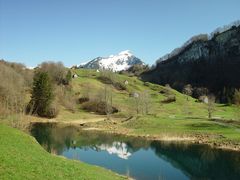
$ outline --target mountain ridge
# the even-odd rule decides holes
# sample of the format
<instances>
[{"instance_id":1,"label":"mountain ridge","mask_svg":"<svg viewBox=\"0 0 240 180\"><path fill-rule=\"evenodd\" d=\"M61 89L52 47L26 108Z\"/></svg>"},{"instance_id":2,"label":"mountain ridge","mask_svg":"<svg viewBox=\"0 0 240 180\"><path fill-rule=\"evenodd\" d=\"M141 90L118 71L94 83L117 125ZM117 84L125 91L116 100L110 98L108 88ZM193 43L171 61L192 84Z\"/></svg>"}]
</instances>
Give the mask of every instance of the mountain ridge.
<instances>
[{"instance_id":1,"label":"mountain ridge","mask_svg":"<svg viewBox=\"0 0 240 180\"><path fill-rule=\"evenodd\" d=\"M99 57L95 58L92 60L85 63L80 64L78 67L78 68L95 69L105 69L117 72L129 69L132 66L137 64L144 65L145 63L140 59L133 55L129 50L124 50L126 51L121 51L119 54L115 55L111 55L108 57Z\"/></svg>"}]
</instances>

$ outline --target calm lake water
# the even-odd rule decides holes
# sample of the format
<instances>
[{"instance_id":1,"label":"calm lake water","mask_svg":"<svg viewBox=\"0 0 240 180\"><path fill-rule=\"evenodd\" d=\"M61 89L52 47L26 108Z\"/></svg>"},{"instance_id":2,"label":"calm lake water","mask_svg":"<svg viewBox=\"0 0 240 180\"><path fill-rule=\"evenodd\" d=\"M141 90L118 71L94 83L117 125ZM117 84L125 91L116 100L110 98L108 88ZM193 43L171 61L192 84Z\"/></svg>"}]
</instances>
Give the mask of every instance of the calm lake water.
<instances>
[{"instance_id":1,"label":"calm lake water","mask_svg":"<svg viewBox=\"0 0 240 180\"><path fill-rule=\"evenodd\" d=\"M147 179L151 180L158 179L176 180L193 179L214 179L218 180L222 179L227 180L233 179L240 180L240 153L213 149L206 145L201 145L172 142L147 141L140 138L132 138L116 135L102 133L91 131L83 131L70 126L66 127L61 127L54 124L41 124L39 123L32 126L31 133L46 150L52 153L64 156L68 158L82 161L91 164L101 166L121 174L129 176L136 179Z\"/></svg>"}]
</instances>

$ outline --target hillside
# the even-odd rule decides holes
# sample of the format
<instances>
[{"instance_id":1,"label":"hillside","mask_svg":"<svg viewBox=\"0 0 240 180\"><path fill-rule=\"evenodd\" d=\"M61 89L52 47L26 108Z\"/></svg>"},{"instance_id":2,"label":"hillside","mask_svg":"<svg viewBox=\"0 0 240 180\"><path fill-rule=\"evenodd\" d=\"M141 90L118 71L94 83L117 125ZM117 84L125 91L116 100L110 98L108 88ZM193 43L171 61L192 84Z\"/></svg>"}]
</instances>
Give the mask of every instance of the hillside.
<instances>
[{"instance_id":1,"label":"hillside","mask_svg":"<svg viewBox=\"0 0 240 180\"><path fill-rule=\"evenodd\" d=\"M240 31L239 20L235 23L222 29L218 29L211 34L211 36L203 35L195 36L185 43L182 47L178 48L171 53L163 57L158 60L156 66L149 71L141 75L144 80L164 85L169 84L174 88L181 91L184 85L190 84L194 87L203 87L208 88L210 92L215 94L220 102L228 102L232 97L235 88L240 88L240 79L238 78L240 75Z\"/></svg>"},{"instance_id":2,"label":"hillside","mask_svg":"<svg viewBox=\"0 0 240 180\"><path fill-rule=\"evenodd\" d=\"M238 131L240 126L239 119L239 110L237 106L227 106L220 104L216 104L214 110L212 119L208 119L207 105L199 102L195 99L182 94L172 88L141 81L136 77L131 77L116 73L112 74L114 81L121 83L128 82L124 90L120 90L112 84L107 84L101 80L102 73L95 70L82 69L72 70L79 76L73 79L72 86L74 94L80 98L88 96L93 100L102 99L106 91L112 96L112 106L119 110L118 112L108 115L102 115L88 111L83 109L84 103L78 105L77 112L71 112L64 108L62 108L55 121L74 124L81 124L87 128L94 128L127 134L138 135L144 136L149 135L160 138L167 139L188 138L205 140L207 142L214 142L239 143L240 137ZM132 97L135 93L139 94L139 98L145 100L139 100L136 97ZM171 101L172 97L175 97L176 101ZM147 103L148 112L146 112L146 105Z\"/></svg>"}]
</instances>

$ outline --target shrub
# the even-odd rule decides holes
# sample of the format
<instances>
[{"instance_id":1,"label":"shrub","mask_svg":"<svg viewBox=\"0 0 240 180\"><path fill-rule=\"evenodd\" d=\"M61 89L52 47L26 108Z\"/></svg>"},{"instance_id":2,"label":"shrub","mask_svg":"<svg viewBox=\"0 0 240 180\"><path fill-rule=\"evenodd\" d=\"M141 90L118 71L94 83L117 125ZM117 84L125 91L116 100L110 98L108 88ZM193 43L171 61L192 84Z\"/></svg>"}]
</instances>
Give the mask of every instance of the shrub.
<instances>
[{"instance_id":1,"label":"shrub","mask_svg":"<svg viewBox=\"0 0 240 180\"><path fill-rule=\"evenodd\" d=\"M55 106L53 105L52 104L46 113L46 117L50 118L54 118L58 115L59 111L58 107L56 104Z\"/></svg>"},{"instance_id":2,"label":"shrub","mask_svg":"<svg viewBox=\"0 0 240 180\"><path fill-rule=\"evenodd\" d=\"M82 97L78 99L78 102L81 104L89 101L89 98L87 97Z\"/></svg>"},{"instance_id":3,"label":"shrub","mask_svg":"<svg viewBox=\"0 0 240 180\"><path fill-rule=\"evenodd\" d=\"M196 98L200 98L202 96L207 96L209 92L207 88L201 87L197 87L199 88L193 88L193 97Z\"/></svg>"},{"instance_id":4,"label":"shrub","mask_svg":"<svg viewBox=\"0 0 240 180\"><path fill-rule=\"evenodd\" d=\"M106 84L110 84L114 86L117 90L126 90L126 85L122 82L117 79L115 74L112 72L108 71L105 71L101 72L101 73L98 78L102 83Z\"/></svg>"},{"instance_id":5,"label":"shrub","mask_svg":"<svg viewBox=\"0 0 240 180\"><path fill-rule=\"evenodd\" d=\"M126 85L124 83L120 82L116 82L112 85L118 90L126 90Z\"/></svg>"},{"instance_id":6,"label":"shrub","mask_svg":"<svg viewBox=\"0 0 240 180\"><path fill-rule=\"evenodd\" d=\"M239 106L240 106L240 89L238 90L236 89L234 93L234 103Z\"/></svg>"},{"instance_id":7,"label":"shrub","mask_svg":"<svg viewBox=\"0 0 240 180\"><path fill-rule=\"evenodd\" d=\"M98 114L102 115L106 115L108 113L117 113L118 111L118 109L109 105L106 103L102 101L98 101L90 100L92 101L88 101L82 104L82 108L87 111L92 112L98 113Z\"/></svg>"},{"instance_id":8,"label":"shrub","mask_svg":"<svg viewBox=\"0 0 240 180\"><path fill-rule=\"evenodd\" d=\"M172 95L170 96L160 102L164 103L171 103L176 101L176 99L175 95Z\"/></svg>"}]
</instances>

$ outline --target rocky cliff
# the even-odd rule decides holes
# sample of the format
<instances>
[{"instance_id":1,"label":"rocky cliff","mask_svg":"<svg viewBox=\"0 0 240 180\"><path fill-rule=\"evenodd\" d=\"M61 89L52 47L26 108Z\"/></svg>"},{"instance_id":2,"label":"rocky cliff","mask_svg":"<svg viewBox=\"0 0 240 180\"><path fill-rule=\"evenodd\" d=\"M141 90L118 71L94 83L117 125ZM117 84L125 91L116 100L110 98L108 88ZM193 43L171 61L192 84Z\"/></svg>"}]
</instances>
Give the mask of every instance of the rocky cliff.
<instances>
[{"instance_id":1,"label":"rocky cliff","mask_svg":"<svg viewBox=\"0 0 240 180\"><path fill-rule=\"evenodd\" d=\"M154 67L149 71L142 74L142 78L143 80L161 84L170 84L174 88L181 91L184 85L191 84L195 87L205 87L217 96L219 100L223 102L227 101L224 93L227 93L230 97L235 88L240 88L240 22L238 21L223 31L219 29L210 35L201 35L193 37L180 48L175 49L173 52L159 59Z\"/></svg>"}]
</instances>

